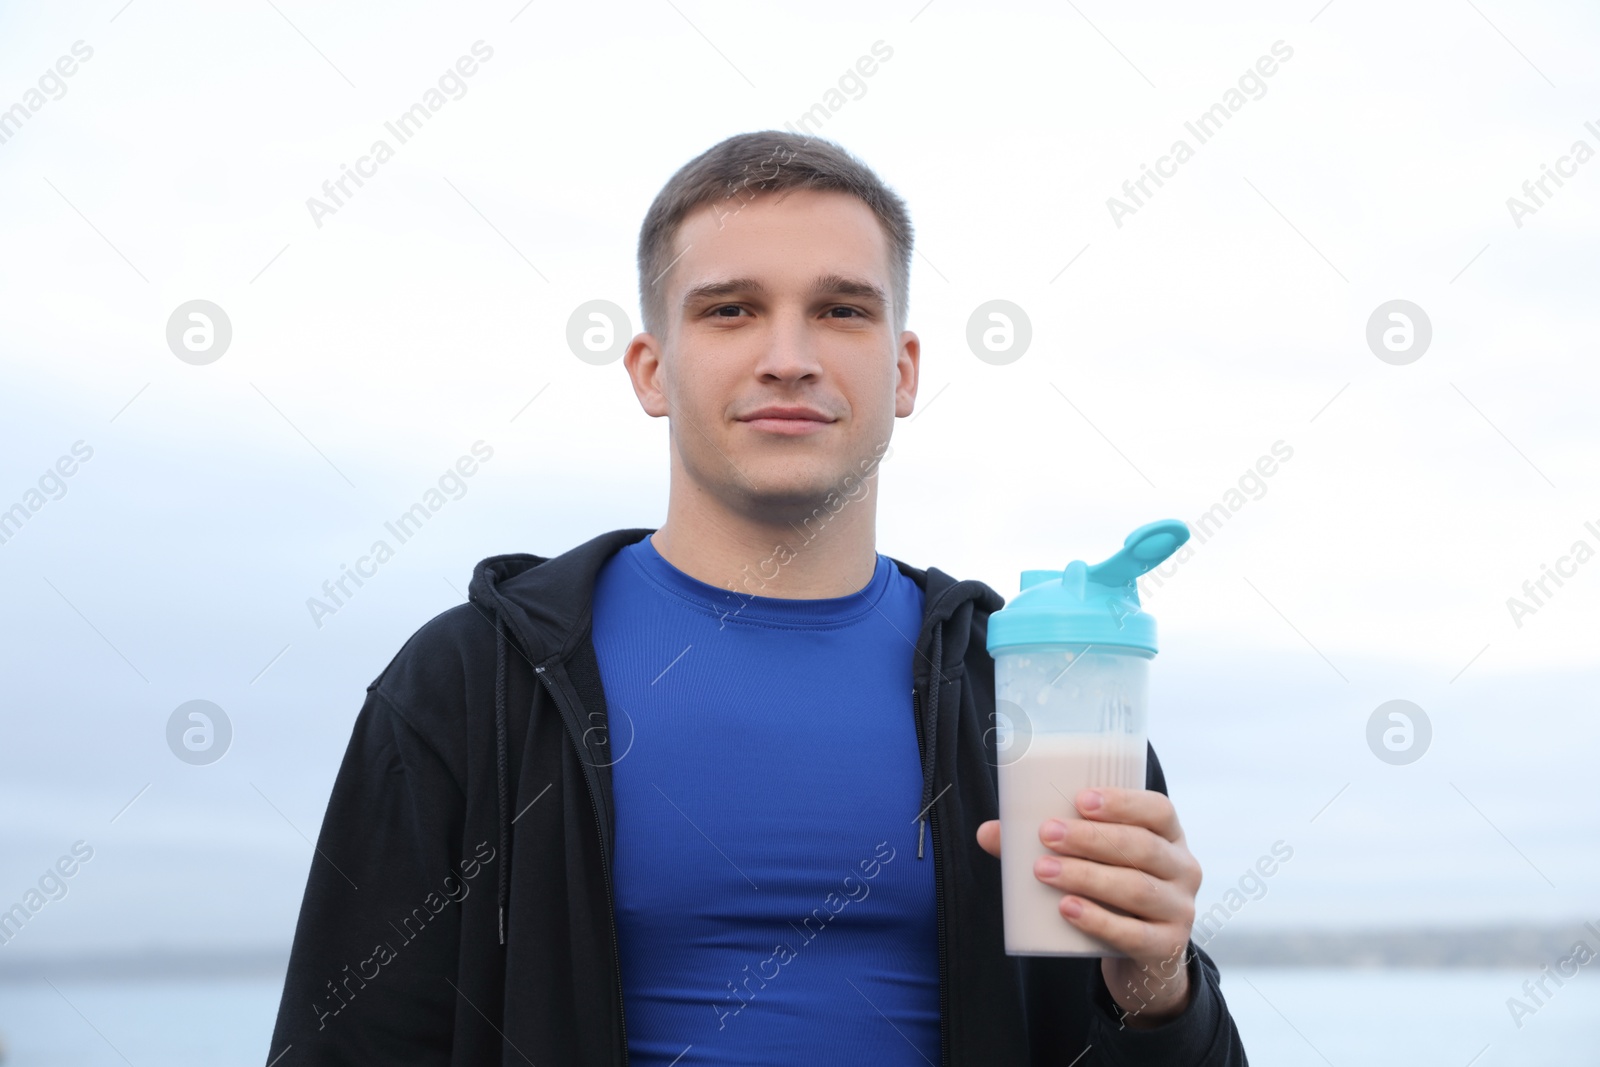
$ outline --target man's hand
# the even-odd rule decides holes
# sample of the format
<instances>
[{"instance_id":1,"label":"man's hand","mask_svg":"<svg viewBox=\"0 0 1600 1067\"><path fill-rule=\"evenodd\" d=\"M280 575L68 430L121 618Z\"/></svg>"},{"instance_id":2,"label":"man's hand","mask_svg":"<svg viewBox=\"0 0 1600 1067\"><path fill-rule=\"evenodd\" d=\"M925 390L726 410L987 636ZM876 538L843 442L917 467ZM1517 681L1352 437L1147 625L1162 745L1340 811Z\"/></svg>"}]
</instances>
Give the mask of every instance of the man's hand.
<instances>
[{"instance_id":1,"label":"man's hand","mask_svg":"<svg viewBox=\"0 0 1600 1067\"><path fill-rule=\"evenodd\" d=\"M1064 920L1128 955L1102 958L1102 977L1111 996L1126 1013L1124 1024L1137 1028L1156 1026L1180 1014L1188 1003L1187 947L1203 872L1187 846L1173 805L1167 795L1151 790L1104 787L1079 791L1074 803L1081 818L1051 819L1040 825L1039 841L1056 855L1039 857L1033 870L1041 882L1065 891L1058 907ZM990 819L977 828L977 844L992 855L1000 856L1000 822Z\"/></svg>"}]
</instances>

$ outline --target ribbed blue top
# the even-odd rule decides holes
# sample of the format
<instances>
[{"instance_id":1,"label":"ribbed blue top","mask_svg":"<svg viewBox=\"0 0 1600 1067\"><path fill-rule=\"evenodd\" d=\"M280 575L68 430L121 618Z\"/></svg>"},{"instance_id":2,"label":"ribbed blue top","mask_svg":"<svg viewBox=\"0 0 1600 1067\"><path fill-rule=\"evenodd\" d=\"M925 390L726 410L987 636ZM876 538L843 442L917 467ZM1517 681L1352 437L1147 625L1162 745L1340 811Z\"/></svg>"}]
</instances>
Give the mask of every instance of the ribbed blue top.
<instances>
[{"instance_id":1,"label":"ribbed blue top","mask_svg":"<svg viewBox=\"0 0 1600 1067\"><path fill-rule=\"evenodd\" d=\"M647 537L620 550L601 571L596 585L593 636L608 707L616 815L614 883L630 1060L637 1065L871 1063L879 1067L940 1062L933 860L915 857L921 777L911 697L913 655L923 609L922 590L881 553L867 586L843 598L789 599L737 593L693 578L665 561ZM778 565L753 561L749 574L772 577Z\"/></svg>"}]
</instances>

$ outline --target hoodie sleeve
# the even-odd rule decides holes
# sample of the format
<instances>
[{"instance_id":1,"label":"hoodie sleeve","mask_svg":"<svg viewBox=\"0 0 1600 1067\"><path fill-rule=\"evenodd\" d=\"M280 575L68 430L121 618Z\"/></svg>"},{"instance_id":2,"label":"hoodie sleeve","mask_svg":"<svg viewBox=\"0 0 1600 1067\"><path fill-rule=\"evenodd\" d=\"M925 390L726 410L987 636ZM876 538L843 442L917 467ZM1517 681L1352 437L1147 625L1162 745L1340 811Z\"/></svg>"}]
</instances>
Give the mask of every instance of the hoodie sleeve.
<instances>
[{"instance_id":1,"label":"hoodie sleeve","mask_svg":"<svg viewBox=\"0 0 1600 1067\"><path fill-rule=\"evenodd\" d=\"M310 866L268 1058L277 1067L372 1064L403 1065L445 1064L450 1062L460 936L460 906L480 865L462 849L463 790L435 747L424 738L379 685L382 675L368 690L333 787Z\"/></svg>"},{"instance_id":2,"label":"hoodie sleeve","mask_svg":"<svg viewBox=\"0 0 1600 1067\"><path fill-rule=\"evenodd\" d=\"M1190 986L1190 1001L1179 1016L1153 1029L1132 1029L1121 1024L1120 1013L1102 981L1095 981L1093 995L1094 1007L1090 1041L1105 1053L1099 1062L1122 1067L1157 1067L1248 1067L1242 1042L1220 991L1218 969L1207 953L1190 941L1187 968Z\"/></svg>"}]
</instances>

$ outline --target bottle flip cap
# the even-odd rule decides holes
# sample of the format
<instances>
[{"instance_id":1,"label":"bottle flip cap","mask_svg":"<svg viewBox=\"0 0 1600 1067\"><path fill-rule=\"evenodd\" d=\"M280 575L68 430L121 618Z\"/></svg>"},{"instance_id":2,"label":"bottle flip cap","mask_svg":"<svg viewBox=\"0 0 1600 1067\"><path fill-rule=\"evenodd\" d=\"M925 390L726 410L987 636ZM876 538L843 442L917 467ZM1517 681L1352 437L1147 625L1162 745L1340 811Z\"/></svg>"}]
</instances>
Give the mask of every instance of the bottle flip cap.
<instances>
[{"instance_id":1,"label":"bottle flip cap","mask_svg":"<svg viewBox=\"0 0 1600 1067\"><path fill-rule=\"evenodd\" d=\"M1008 646L1063 643L1134 648L1157 652L1155 619L1141 609L1135 580L1164 561L1191 537L1183 521L1172 519L1149 523L1130 533L1119 552L1095 566L1072 560L1064 570L1026 570L1021 575L1021 591L1008 605L989 616L987 646L989 653Z\"/></svg>"}]
</instances>

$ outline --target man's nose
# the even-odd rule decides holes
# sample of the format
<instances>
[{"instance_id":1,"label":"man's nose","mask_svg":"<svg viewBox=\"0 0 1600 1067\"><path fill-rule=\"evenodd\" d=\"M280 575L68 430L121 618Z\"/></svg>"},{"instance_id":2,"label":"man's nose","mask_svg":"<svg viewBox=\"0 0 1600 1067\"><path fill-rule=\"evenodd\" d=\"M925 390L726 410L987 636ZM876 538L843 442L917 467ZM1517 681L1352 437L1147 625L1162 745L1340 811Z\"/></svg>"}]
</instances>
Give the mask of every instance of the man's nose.
<instances>
[{"instance_id":1,"label":"man's nose","mask_svg":"<svg viewBox=\"0 0 1600 1067\"><path fill-rule=\"evenodd\" d=\"M757 376L784 380L798 380L819 375L822 369L817 353L816 342L806 315L796 314L777 314L771 321L771 326L764 337L756 368Z\"/></svg>"}]
</instances>

